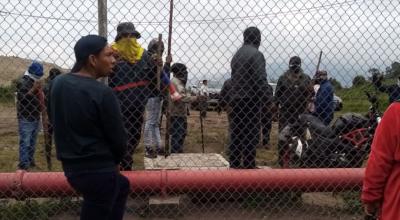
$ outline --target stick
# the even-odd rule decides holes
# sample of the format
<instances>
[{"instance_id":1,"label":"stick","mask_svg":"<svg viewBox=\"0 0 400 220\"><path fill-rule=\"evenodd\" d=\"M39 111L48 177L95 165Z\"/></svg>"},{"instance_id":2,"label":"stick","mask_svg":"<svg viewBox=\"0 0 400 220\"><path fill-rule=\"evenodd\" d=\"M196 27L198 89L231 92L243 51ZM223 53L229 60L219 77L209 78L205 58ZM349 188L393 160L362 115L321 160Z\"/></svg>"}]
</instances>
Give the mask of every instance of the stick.
<instances>
[{"instance_id":1,"label":"stick","mask_svg":"<svg viewBox=\"0 0 400 220\"><path fill-rule=\"evenodd\" d=\"M165 158L167 158L170 153L170 132L169 134L170 126L170 120L169 103L170 95L168 91L165 100L167 108L166 111L166 123L165 140L165 144L164 148ZM173 0L170 0L170 7L169 26L168 38L167 51L167 55L171 55L172 28L173 10Z\"/></svg>"},{"instance_id":2,"label":"stick","mask_svg":"<svg viewBox=\"0 0 400 220\"><path fill-rule=\"evenodd\" d=\"M162 34L159 34L158 39L157 57L158 60L161 60L162 58ZM161 85L160 80L161 82L161 76L162 66L159 66L157 63L157 86L156 88L159 92L161 89Z\"/></svg>"},{"instance_id":3,"label":"stick","mask_svg":"<svg viewBox=\"0 0 400 220\"><path fill-rule=\"evenodd\" d=\"M170 0L170 8L169 25L168 41L168 45L167 54L170 55L171 53L171 49L172 33L172 27L173 11L173 0Z\"/></svg>"},{"instance_id":4,"label":"stick","mask_svg":"<svg viewBox=\"0 0 400 220\"><path fill-rule=\"evenodd\" d=\"M51 156L51 152L52 148L51 143L52 142L51 138L49 131L47 114L44 110L42 113L42 118L43 134L44 140L45 156L48 170L51 170L52 168Z\"/></svg>"},{"instance_id":5,"label":"stick","mask_svg":"<svg viewBox=\"0 0 400 220\"><path fill-rule=\"evenodd\" d=\"M40 89L38 92L38 98L40 102L41 108L41 117L43 129L44 144L45 152L45 156L48 170L51 170L52 168L51 155L51 147L52 138L49 132L49 121L47 113L47 107L45 101L45 95L43 92L41 86Z\"/></svg>"},{"instance_id":6,"label":"stick","mask_svg":"<svg viewBox=\"0 0 400 220\"><path fill-rule=\"evenodd\" d=\"M202 148L202 152L204 155L205 151L204 140L204 135L203 122L203 118L200 110L200 116L201 132Z\"/></svg>"},{"instance_id":7,"label":"stick","mask_svg":"<svg viewBox=\"0 0 400 220\"><path fill-rule=\"evenodd\" d=\"M322 53L324 52L320 51L320 53L317 65L316 70L316 74L319 70L320 64L321 63Z\"/></svg>"}]
</instances>

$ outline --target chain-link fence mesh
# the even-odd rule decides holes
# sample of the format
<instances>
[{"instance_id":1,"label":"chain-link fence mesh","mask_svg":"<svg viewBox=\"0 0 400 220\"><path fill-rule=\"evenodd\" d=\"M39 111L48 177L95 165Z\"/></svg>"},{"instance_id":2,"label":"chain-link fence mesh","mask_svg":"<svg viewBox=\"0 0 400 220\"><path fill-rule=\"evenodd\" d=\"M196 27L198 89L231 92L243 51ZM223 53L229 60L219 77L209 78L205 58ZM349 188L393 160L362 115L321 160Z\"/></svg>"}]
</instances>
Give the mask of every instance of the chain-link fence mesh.
<instances>
[{"instance_id":1,"label":"chain-link fence mesh","mask_svg":"<svg viewBox=\"0 0 400 220\"><path fill-rule=\"evenodd\" d=\"M1 181L0 219L79 219L83 198L62 191L70 189L65 179L53 173L39 173L49 171L63 171L61 163L57 158L52 124L48 118L46 105L56 107L49 115L58 118L68 117L71 112L88 111L76 123L91 122L96 129L90 131L69 125L63 131L58 130L59 140L68 142L71 132L78 136L73 142L82 148L80 153L63 147L58 153L65 168L72 164L63 153L74 153L83 161L106 145L112 145L107 138L114 135L119 139L117 130L107 130L104 125L116 117L108 115L108 120L102 121L102 109L108 107L93 101L101 95L82 79L62 78L74 84L66 96L52 96L50 85L56 76L68 74L75 62L74 45L82 36L99 33L98 20L107 20L107 37L116 58L116 65L107 82L118 100L124 127L128 135L128 152L119 164L122 170L136 170L127 174L134 190L129 195L124 219L150 219L163 217L187 219L360 219L363 215L358 184L345 185L358 174L326 169L317 174L306 168L358 168L364 166L369 154L374 132L381 115L391 101L399 99L400 91L397 80L400 75L398 56L400 41L400 3L395 1L343 0L318 1L314 0L230 1L173 1L172 12L169 1L145 1L107 0L106 15L99 13L98 1L19 1L1 0L0 5L0 161ZM107 183L100 179L91 179L94 190L105 190L104 197L109 193ZM342 178L331 184L318 179L329 178L329 172ZM302 172L286 173L281 168L302 168ZM94 163L97 168L111 159L104 158ZM68 106L62 100L74 100L74 105ZM18 168L27 171L14 173ZM159 44L160 33L163 46Z\"/></svg>"}]
</instances>

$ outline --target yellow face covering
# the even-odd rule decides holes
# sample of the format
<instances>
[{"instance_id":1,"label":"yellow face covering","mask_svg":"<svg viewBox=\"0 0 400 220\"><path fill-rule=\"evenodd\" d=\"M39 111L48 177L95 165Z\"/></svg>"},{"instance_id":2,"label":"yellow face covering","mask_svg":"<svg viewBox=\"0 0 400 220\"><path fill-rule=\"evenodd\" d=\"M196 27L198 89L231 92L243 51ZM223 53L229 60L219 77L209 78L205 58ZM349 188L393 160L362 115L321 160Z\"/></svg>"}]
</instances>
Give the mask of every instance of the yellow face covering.
<instances>
[{"instance_id":1,"label":"yellow face covering","mask_svg":"<svg viewBox=\"0 0 400 220\"><path fill-rule=\"evenodd\" d=\"M136 38L123 38L112 44L111 47L116 51L117 51L119 56L125 60L133 64L140 60L143 54L144 50L139 43L138 43Z\"/></svg>"}]
</instances>

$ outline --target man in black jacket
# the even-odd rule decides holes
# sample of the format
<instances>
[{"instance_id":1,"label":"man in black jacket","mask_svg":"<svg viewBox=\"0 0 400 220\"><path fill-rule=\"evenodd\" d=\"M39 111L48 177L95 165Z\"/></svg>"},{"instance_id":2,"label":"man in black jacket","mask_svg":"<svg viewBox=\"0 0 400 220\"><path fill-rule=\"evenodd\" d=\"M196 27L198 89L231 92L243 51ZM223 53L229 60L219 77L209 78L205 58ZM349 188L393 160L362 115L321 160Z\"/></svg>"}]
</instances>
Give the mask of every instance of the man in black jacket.
<instances>
[{"instance_id":1,"label":"man in black jacket","mask_svg":"<svg viewBox=\"0 0 400 220\"><path fill-rule=\"evenodd\" d=\"M122 120L118 102L111 88L97 81L98 78L108 76L115 63L112 49L108 46L105 38L95 35L88 35L80 39L74 47L76 62L70 73L58 76L51 85L51 93L49 103L50 118L54 128L57 156L61 163L68 181L72 187L83 195L83 202L81 214L81 220L123 220L126 200L129 193L129 180L120 174L118 166L126 152L127 139Z\"/></svg>"},{"instance_id":2,"label":"man in black jacket","mask_svg":"<svg viewBox=\"0 0 400 220\"><path fill-rule=\"evenodd\" d=\"M297 121L300 114L306 113L307 108L307 104L311 101L311 97L313 90L313 88L310 77L304 73L301 67L301 59L297 56L292 56L289 61L289 69L278 79L275 95L275 104L279 111L279 132L288 125L293 123ZM283 163L283 158L285 150L282 142L278 142L278 153L279 155L278 162L282 167Z\"/></svg>"},{"instance_id":3,"label":"man in black jacket","mask_svg":"<svg viewBox=\"0 0 400 220\"><path fill-rule=\"evenodd\" d=\"M25 73L18 81L16 86L17 90L17 113L20 139L19 144L19 161L18 168L21 169L26 170L31 167L35 167L34 160L34 155L36 142L39 129L40 115L43 105L43 95L39 79L43 76L43 65L35 61L29 66L29 69Z\"/></svg>"},{"instance_id":4,"label":"man in black jacket","mask_svg":"<svg viewBox=\"0 0 400 220\"><path fill-rule=\"evenodd\" d=\"M256 147L258 143L260 131L260 114L262 103L266 102L270 98L266 94L267 76L265 66L265 59L262 53L258 51L261 41L261 34L258 28L254 27L249 27L244 32L244 44L235 54L231 62L231 84L232 88L229 95L231 104L230 123L230 133L229 160L231 168L242 168L249 169L256 168L255 160L256 154Z\"/></svg>"},{"instance_id":5,"label":"man in black jacket","mask_svg":"<svg viewBox=\"0 0 400 220\"><path fill-rule=\"evenodd\" d=\"M155 89L151 82L155 79L157 67L153 57L136 41L142 36L136 30L133 23L129 22L121 22L117 28L117 35L115 41L112 46L117 57L117 62L112 75L109 78L109 85L114 91L119 101L121 109L124 125L128 135L128 149L126 154L121 162L121 170L132 170L133 162L133 154L141 139L141 134L144 118L145 107L149 98L154 95Z\"/></svg>"}]
</instances>

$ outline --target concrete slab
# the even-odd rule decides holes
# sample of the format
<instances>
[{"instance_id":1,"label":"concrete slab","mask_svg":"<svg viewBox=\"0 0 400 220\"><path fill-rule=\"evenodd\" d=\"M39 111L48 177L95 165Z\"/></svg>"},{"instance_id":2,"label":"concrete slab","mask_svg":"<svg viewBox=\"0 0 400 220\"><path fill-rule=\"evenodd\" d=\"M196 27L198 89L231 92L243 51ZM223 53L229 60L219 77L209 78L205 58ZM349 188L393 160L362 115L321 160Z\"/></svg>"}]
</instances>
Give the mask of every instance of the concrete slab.
<instances>
[{"instance_id":1,"label":"concrete slab","mask_svg":"<svg viewBox=\"0 0 400 220\"><path fill-rule=\"evenodd\" d=\"M183 153L179 154L172 154L166 158L163 156L159 156L153 159L151 158L145 158L144 160L145 170L164 169L172 169L195 170L205 170L214 169L221 170L229 168L229 163L222 155L214 153L204 153L206 154L198 153Z\"/></svg>"},{"instance_id":2,"label":"concrete slab","mask_svg":"<svg viewBox=\"0 0 400 220\"><path fill-rule=\"evenodd\" d=\"M184 153L180 154L172 154L166 158L163 156L159 156L156 158L145 158L144 160L145 170L151 170L170 169L177 170L220 170L229 169L229 164L222 155L214 153L208 153L204 154L200 153ZM175 217L180 216L184 202L181 201L185 198L185 195L176 195L174 196L151 196L148 201L149 213L150 217L152 215Z\"/></svg>"},{"instance_id":3,"label":"concrete slab","mask_svg":"<svg viewBox=\"0 0 400 220\"><path fill-rule=\"evenodd\" d=\"M184 205L188 203L188 201L184 202L184 201L186 197L185 195L178 195L174 196L170 195L165 197L161 196L153 196L149 198L149 216L167 217L171 218L175 218L183 215L182 210L184 209Z\"/></svg>"},{"instance_id":4,"label":"concrete slab","mask_svg":"<svg viewBox=\"0 0 400 220\"><path fill-rule=\"evenodd\" d=\"M266 166L257 166L258 169L272 169L272 167Z\"/></svg>"},{"instance_id":5,"label":"concrete slab","mask_svg":"<svg viewBox=\"0 0 400 220\"><path fill-rule=\"evenodd\" d=\"M174 196L162 197L158 196L156 197L151 197L149 200L149 204L151 205L155 205L172 204L179 204L181 199L181 197L179 196Z\"/></svg>"}]
</instances>

